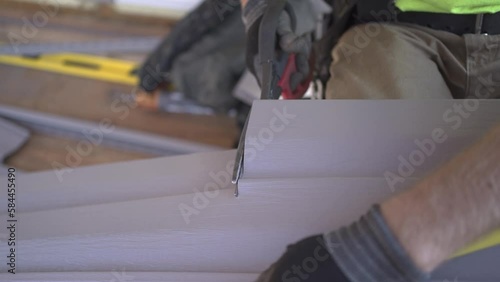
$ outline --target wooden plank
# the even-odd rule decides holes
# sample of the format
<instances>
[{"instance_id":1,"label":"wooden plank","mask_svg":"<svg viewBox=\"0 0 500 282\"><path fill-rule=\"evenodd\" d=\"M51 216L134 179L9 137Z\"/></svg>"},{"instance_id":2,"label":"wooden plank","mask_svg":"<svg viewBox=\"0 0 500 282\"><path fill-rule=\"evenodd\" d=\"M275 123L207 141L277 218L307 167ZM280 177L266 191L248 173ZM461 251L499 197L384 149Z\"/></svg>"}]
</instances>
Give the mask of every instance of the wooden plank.
<instances>
[{"instance_id":1,"label":"wooden plank","mask_svg":"<svg viewBox=\"0 0 500 282\"><path fill-rule=\"evenodd\" d=\"M98 123L94 123L52 115L45 114L14 107L0 106L0 116L17 122L37 132L47 132L80 139L87 143L90 147L95 146L100 144L113 145L119 148L127 148L133 151L144 152L158 155L159 156L169 156L183 154L187 154L221 150L223 148L172 138L168 138L163 136L119 128L110 123L110 120L104 120ZM80 149L80 155L85 155L86 150Z\"/></svg>"},{"instance_id":2,"label":"wooden plank","mask_svg":"<svg viewBox=\"0 0 500 282\"><path fill-rule=\"evenodd\" d=\"M181 115L145 112L131 107L129 114L126 105L114 92L122 93L130 99L133 87L116 84L100 83L90 80L80 80L70 77L50 74L5 66L0 66L0 78L2 86L0 103L7 105L24 107L30 109L95 122L114 116L113 123L121 127L192 141L228 148L232 147L239 133L234 120L223 116L209 117L195 117L188 115ZM162 19L158 22L152 17L144 17L144 22L133 16L125 16L105 7L98 11L73 10L62 7L55 16L51 17L46 25L29 38L29 43L42 42L64 42L70 40L74 42L85 42L90 40L140 36L166 36L172 25L172 21ZM0 6L0 42L10 42L8 34L21 33L24 25L23 18L32 19L33 15L44 9L37 3L20 3L16 1L1 1ZM112 57L132 59L141 63L146 54L108 54ZM23 162L28 170L35 169L28 161ZM45 169L50 160L45 160L40 168ZM119 113L111 109L114 103L116 109L120 108ZM61 147L61 155L66 153ZM21 83L12 83L14 80ZM34 159L34 163L40 163Z\"/></svg>"},{"instance_id":3,"label":"wooden plank","mask_svg":"<svg viewBox=\"0 0 500 282\"><path fill-rule=\"evenodd\" d=\"M70 17L75 18L79 17L81 18L85 17L118 22L123 24L127 24L132 22L138 25L148 25L152 26L156 25L163 26L170 26L176 22L176 19L170 19L167 17L160 17L153 15L142 15L124 14L112 8L112 6L104 5L99 6L95 9L81 9L59 5L58 8L57 13L59 17ZM13 10L22 11L33 14L41 10L48 4L53 4L58 2L56 1L45 1L45 3L36 3L24 2L13 0L0 1L0 11L9 9Z\"/></svg>"},{"instance_id":4,"label":"wooden plank","mask_svg":"<svg viewBox=\"0 0 500 282\"><path fill-rule=\"evenodd\" d=\"M0 98L0 103L7 105L94 122L99 122L104 119L110 119L115 126L136 130L228 148L232 147L238 135L238 129L233 119L223 116L195 116L184 114L173 114L157 112L150 112L139 109L129 102L134 87L49 73L21 68L0 65L0 83L2 87ZM28 81L31 83L10 83L13 81Z\"/></svg>"},{"instance_id":5,"label":"wooden plank","mask_svg":"<svg viewBox=\"0 0 500 282\"><path fill-rule=\"evenodd\" d=\"M37 171L53 170L54 161L61 164L67 163L67 158L70 153L65 148L77 148L79 140L70 139L51 135L34 133L20 151L10 157L6 161L6 166L18 168L28 172ZM134 152L112 148L103 145L95 146L90 155L81 158L80 167L108 163L122 162L143 159L153 158L155 156L145 153ZM37 187L34 183L32 187Z\"/></svg>"},{"instance_id":6,"label":"wooden plank","mask_svg":"<svg viewBox=\"0 0 500 282\"><path fill-rule=\"evenodd\" d=\"M8 1L0 1L0 7L5 6L0 9L0 43L11 44L61 42L85 42L97 40L108 40L116 38L153 36L162 37L166 36L170 30L171 25L157 24L152 24L146 25L136 22L132 19L128 21L124 20L102 19L96 14L79 14L68 15L63 12L59 11L53 14L47 14L44 9L37 5L31 9L23 9L15 5L10 5ZM47 17L47 21L39 27L30 27L28 23L33 23L33 18L35 14L45 13Z\"/></svg>"}]
</instances>

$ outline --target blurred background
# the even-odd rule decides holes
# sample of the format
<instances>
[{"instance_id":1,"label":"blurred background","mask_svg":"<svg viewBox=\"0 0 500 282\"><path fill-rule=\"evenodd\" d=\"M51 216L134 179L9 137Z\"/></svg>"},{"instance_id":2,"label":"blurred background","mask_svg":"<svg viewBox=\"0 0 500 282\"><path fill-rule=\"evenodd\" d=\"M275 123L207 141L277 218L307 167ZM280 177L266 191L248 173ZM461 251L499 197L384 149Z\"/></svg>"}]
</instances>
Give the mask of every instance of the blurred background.
<instances>
[{"instance_id":1,"label":"blurred background","mask_svg":"<svg viewBox=\"0 0 500 282\"><path fill-rule=\"evenodd\" d=\"M219 102L219 98L206 101L203 89L185 90L171 81L187 81L186 77L201 76L182 69L176 79L161 79L161 90L146 92L139 87L141 68L162 41L164 50L170 43L164 41L184 16L200 4L201 0L170 0L166 1L140 0L49 0L37 1L1 0L0 5L0 154L4 166L15 167L22 171L33 172L54 169L71 169L82 166L234 148L240 131L237 121L240 107L232 98ZM228 14L215 3L212 7L222 23ZM242 74L241 61L230 78L237 82ZM243 51L238 49L237 56L243 58ZM184 60L182 66L190 65L190 60ZM156 69L156 73L163 73L165 69ZM160 61L156 68L163 68ZM150 65L154 73L155 65Z\"/></svg>"}]
</instances>

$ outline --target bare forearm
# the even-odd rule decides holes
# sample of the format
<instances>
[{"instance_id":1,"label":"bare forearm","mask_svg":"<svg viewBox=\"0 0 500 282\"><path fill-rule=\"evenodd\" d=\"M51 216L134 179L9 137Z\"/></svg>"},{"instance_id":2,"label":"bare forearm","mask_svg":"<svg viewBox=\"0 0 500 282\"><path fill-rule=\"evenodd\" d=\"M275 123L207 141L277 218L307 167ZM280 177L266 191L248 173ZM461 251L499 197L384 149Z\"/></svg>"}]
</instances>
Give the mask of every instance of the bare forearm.
<instances>
[{"instance_id":1,"label":"bare forearm","mask_svg":"<svg viewBox=\"0 0 500 282\"><path fill-rule=\"evenodd\" d=\"M500 226L500 125L491 131L478 143L468 150L458 156L439 170L412 189L383 203L381 207L384 216L389 226L414 261L422 270L430 272L461 248Z\"/></svg>"}]
</instances>

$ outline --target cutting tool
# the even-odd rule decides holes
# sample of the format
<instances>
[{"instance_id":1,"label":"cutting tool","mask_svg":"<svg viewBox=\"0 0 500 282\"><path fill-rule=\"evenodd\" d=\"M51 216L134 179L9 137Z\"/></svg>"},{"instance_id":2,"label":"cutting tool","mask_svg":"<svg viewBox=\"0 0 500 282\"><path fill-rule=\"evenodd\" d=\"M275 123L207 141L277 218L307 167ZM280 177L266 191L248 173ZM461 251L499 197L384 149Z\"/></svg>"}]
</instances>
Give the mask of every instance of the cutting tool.
<instances>
[{"instance_id":1,"label":"cutting tool","mask_svg":"<svg viewBox=\"0 0 500 282\"><path fill-rule=\"evenodd\" d=\"M308 89L313 77L312 71L308 77L294 90L291 89L290 82L291 75L296 72L295 58L295 54L289 54L279 50L277 47L277 31L279 18L282 12L288 9L287 0L270 0L262 18L259 24L255 24L258 29L256 32L249 31L248 41L250 44L247 49L247 62L251 65L257 57L261 65L261 100L275 100L283 96L284 99L298 99L302 98ZM249 118L247 118L239 141L233 174L232 183L236 185L235 192L235 197L239 196L238 182L242 175L244 170L244 160L245 140ZM292 28L294 28L296 22L293 16L293 12L289 12L292 17Z\"/></svg>"}]
</instances>

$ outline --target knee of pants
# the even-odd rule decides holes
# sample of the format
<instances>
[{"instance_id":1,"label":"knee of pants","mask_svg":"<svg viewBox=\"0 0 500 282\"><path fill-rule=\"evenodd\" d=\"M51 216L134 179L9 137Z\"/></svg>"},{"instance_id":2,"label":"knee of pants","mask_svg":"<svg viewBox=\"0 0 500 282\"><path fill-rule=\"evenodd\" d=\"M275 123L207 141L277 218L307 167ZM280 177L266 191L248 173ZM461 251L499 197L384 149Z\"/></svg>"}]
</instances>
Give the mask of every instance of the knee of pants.
<instances>
[{"instance_id":1,"label":"knee of pants","mask_svg":"<svg viewBox=\"0 0 500 282\"><path fill-rule=\"evenodd\" d=\"M344 60L349 63L355 60L370 48L377 48L378 44L373 43L382 41L390 42L390 38L395 36L395 34L389 31L387 27L383 24L377 23L368 23L366 24L356 25L345 32L340 39L338 43L333 49L332 54L334 61L340 61Z\"/></svg>"}]
</instances>

